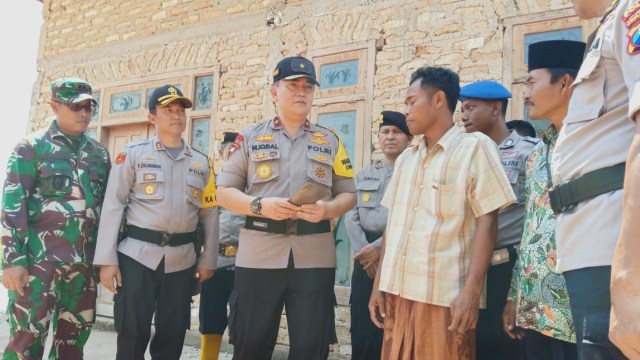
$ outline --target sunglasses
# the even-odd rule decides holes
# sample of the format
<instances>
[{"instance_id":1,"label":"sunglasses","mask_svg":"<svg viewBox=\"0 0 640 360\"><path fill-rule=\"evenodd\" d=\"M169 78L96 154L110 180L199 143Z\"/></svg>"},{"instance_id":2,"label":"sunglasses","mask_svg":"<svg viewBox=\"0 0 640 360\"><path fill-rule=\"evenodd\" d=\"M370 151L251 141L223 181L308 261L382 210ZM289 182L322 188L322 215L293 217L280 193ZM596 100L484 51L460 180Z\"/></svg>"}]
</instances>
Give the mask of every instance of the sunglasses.
<instances>
[{"instance_id":1,"label":"sunglasses","mask_svg":"<svg viewBox=\"0 0 640 360\"><path fill-rule=\"evenodd\" d=\"M65 104L74 112L78 112L82 110L83 109L89 113L93 113L96 107L93 103L84 103L86 104L78 103L72 103L70 104Z\"/></svg>"}]
</instances>

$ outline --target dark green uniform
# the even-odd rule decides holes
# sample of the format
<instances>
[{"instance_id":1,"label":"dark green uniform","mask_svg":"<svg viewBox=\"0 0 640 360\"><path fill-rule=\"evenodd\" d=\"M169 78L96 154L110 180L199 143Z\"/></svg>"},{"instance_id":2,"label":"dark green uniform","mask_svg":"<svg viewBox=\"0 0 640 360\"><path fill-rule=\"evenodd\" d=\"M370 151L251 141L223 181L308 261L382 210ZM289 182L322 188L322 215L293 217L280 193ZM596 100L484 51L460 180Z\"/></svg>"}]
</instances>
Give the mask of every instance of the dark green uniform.
<instances>
[{"instance_id":1,"label":"dark green uniform","mask_svg":"<svg viewBox=\"0 0 640 360\"><path fill-rule=\"evenodd\" d=\"M49 358L82 358L82 349L88 338L95 314L96 286L92 264L98 222L110 165L108 152L103 146L83 134L74 141L62 134L55 120L49 128L35 133L19 142L9 159L3 199L3 267L22 265L28 269L29 279L23 297L14 291L9 291L8 313L10 318L10 340L3 355L3 359L42 358L50 321L53 321L54 339Z\"/></svg>"}]
</instances>

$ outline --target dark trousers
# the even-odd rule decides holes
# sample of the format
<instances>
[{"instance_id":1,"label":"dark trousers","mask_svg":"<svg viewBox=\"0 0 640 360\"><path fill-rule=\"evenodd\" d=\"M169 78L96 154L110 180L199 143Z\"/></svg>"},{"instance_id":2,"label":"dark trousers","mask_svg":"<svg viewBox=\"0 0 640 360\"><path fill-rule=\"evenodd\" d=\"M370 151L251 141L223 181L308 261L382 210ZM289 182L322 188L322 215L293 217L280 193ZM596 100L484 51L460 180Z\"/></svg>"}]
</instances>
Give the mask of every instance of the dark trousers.
<instances>
[{"instance_id":1,"label":"dark trousers","mask_svg":"<svg viewBox=\"0 0 640 360\"><path fill-rule=\"evenodd\" d=\"M158 268L153 271L127 256L119 254L119 264L122 277L122 284L114 298L114 322L117 334L117 360L134 360L143 359L150 337L152 321L155 313L155 332L149 350L153 360L176 360L180 358L186 330L190 323L190 304L193 285L194 268L172 273L164 273L164 260L160 262Z\"/></svg>"},{"instance_id":2,"label":"dark trousers","mask_svg":"<svg viewBox=\"0 0 640 360\"><path fill-rule=\"evenodd\" d=\"M283 306L286 313L290 345L289 359L303 360L328 359L329 344L337 342L335 330L335 319L334 315L335 297L333 290L336 269L330 268L296 269L290 266L286 269L256 269L236 267L235 291L231 294L229 322L230 341L234 346L233 360L266 360L271 358L276 343Z\"/></svg>"},{"instance_id":3,"label":"dark trousers","mask_svg":"<svg viewBox=\"0 0 640 360\"><path fill-rule=\"evenodd\" d=\"M505 359L512 360L525 359L524 354L524 345L522 341L512 339L504 332L502 321L502 314L510 286L512 273L516 260L515 249L516 248L512 247L509 262L489 267L487 274L487 308L479 310L479 317L476 330L476 358L479 360L496 360Z\"/></svg>"},{"instance_id":4,"label":"dark trousers","mask_svg":"<svg viewBox=\"0 0 640 360\"><path fill-rule=\"evenodd\" d=\"M527 360L577 360L577 349L576 344L557 339L532 330L524 329L525 336L524 341Z\"/></svg>"},{"instance_id":5,"label":"dark trousers","mask_svg":"<svg viewBox=\"0 0 640 360\"><path fill-rule=\"evenodd\" d=\"M221 269L216 271L213 277L203 282L200 296L199 319L200 324L199 331L203 334L223 334L228 324L228 318L227 305L234 286L235 274L234 270Z\"/></svg>"},{"instance_id":6,"label":"dark trousers","mask_svg":"<svg viewBox=\"0 0 640 360\"><path fill-rule=\"evenodd\" d=\"M351 300L350 298L351 329L352 360L373 360L380 359L382 346L383 335L384 331L373 324L371 320L368 305L373 285L373 281L363 269L362 265L356 261L354 267L351 283Z\"/></svg>"},{"instance_id":7,"label":"dark trousers","mask_svg":"<svg viewBox=\"0 0 640 360\"><path fill-rule=\"evenodd\" d=\"M613 360L626 358L608 338L611 302L610 291L611 266L600 266L568 271L563 273L565 278L570 300L572 315L576 329L578 360Z\"/></svg>"}]
</instances>

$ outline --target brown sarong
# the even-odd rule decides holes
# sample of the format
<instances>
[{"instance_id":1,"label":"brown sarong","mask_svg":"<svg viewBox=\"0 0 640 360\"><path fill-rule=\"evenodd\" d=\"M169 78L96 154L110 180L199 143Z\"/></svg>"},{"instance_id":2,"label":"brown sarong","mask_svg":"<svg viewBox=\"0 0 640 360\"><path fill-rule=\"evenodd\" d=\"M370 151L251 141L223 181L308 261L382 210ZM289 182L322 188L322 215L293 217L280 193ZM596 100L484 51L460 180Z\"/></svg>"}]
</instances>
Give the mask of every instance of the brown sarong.
<instances>
[{"instance_id":1,"label":"brown sarong","mask_svg":"<svg viewBox=\"0 0 640 360\"><path fill-rule=\"evenodd\" d=\"M386 317L384 321L384 335L382 353L382 360L445 360L449 359L456 360L475 360L475 329L471 329L461 336L447 329L452 320L450 308L423 303L405 299L401 297L386 293L385 298Z\"/></svg>"}]
</instances>

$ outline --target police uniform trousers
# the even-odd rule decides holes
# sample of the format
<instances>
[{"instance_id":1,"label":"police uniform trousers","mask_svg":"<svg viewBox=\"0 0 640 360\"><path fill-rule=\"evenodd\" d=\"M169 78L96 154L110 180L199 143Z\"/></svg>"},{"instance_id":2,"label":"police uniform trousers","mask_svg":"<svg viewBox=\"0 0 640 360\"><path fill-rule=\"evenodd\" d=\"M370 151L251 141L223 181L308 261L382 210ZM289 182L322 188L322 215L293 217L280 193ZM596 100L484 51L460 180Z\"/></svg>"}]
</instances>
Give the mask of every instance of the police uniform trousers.
<instances>
[{"instance_id":1,"label":"police uniform trousers","mask_svg":"<svg viewBox=\"0 0 640 360\"><path fill-rule=\"evenodd\" d=\"M153 360L176 360L180 358L186 331L190 324L190 310L191 296L194 284L194 268L170 273L164 273L164 258L155 270L150 269L124 254L118 253L119 264L122 277L122 284L114 298L114 323L117 334L117 360L143 360L144 356L150 338L152 319L155 325L155 333L149 347L149 351Z\"/></svg>"},{"instance_id":2,"label":"police uniform trousers","mask_svg":"<svg viewBox=\"0 0 640 360\"><path fill-rule=\"evenodd\" d=\"M373 324L371 320L368 305L373 285L373 280L367 274L360 263L357 260L354 265L351 282L351 296L350 300L351 328L352 360L371 360L380 359L382 346L383 335L384 331Z\"/></svg>"},{"instance_id":3,"label":"police uniform trousers","mask_svg":"<svg viewBox=\"0 0 640 360\"><path fill-rule=\"evenodd\" d=\"M217 334L222 335L227 327L228 323L228 318L227 305L234 286L235 276L235 270L227 268L220 269L215 272L213 277L203 282L200 296L199 319L200 324L199 328L200 334Z\"/></svg>"},{"instance_id":4,"label":"police uniform trousers","mask_svg":"<svg viewBox=\"0 0 640 360\"><path fill-rule=\"evenodd\" d=\"M9 291L9 299L7 309L10 326L10 337L2 359L42 359L50 324L53 328L53 340L49 355L49 359L82 359L84 346L90 334L95 318L96 288L95 274L93 266L87 263L63 263L47 261L43 261L28 265L29 279L28 285L24 288L24 295L20 296L16 291Z\"/></svg>"},{"instance_id":5,"label":"police uniform trousers","mask_svg":"<svg viewBox=\"0 0 640 360\"><path fill-rule=\"evenodd\" d=\"M236 267L235 290L232 294L230 301L229 327L230 341L234 346L233 360L271 360L277 338L283 307L286 313L289 338L289 360L308 360L327 359L330 344L337 343L334 311L335 301L334 286L335 268L321 268L295 269L291 262L287 269L260 269Z\"/></svg>"},{"instance_id":6,"label":"police uniform trousers","mask_svg":"<svg viewBox=\"0 0 640 360\"><path fill-rule=\"evenodd\" d=\"M522 340L513 340L506 333L503 328L502 315L510 287L513 269L517 258L517 245L510 245L506 247L509 252L509 261L502 264L490 266L487 272L486 300L487 302L485 309L480 309L476 332L476 358L479 360L512 360L525 359L524 345Z\"/></svg>"},{"instance_id":7,"label":"police uniform trousers","mask_svg":"<svg viewBox=\"0 0 640 360\"><path fill-rule=\"evenodd\" d=\"M570 301L571 310L576 332L578 356L579 360L621 360L626 358L622 353L609 339L608 335L611 305L610 286L611 266L599 266L567 271L563 273L565 279Z\"/></svg>"}]
</instances>

